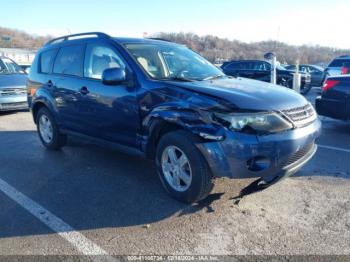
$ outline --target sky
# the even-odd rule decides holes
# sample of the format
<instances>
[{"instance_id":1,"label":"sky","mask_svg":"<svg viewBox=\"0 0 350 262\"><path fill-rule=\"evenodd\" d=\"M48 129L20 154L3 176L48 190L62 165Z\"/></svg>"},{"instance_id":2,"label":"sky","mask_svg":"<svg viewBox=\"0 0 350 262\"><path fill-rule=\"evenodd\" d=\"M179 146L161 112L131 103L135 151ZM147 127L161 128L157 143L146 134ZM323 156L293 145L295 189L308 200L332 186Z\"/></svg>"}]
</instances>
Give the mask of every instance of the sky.
<instances>
[{"instance_id":1,"label":"sky","mask_svg":"<svg viewBox=\"0 0 350 262\"><path fill-rule=\"evenodd\" d=\"M145 31L149 35L159 32L190 32L202 35L208 34L230 39L235 39L246 42L253 42L267 40L276 40L297 45L303 44L329 46L339 48L350 48L349 20L350 12L350 0L327 1L323 0L234 0L96 0L61 0L57 1L39 0L0 0L1 13L0 26L23 30L33 34L59 36L74 33L94 31L101 31L116 36L142 37Z\"/></svg>"}]
</instances>

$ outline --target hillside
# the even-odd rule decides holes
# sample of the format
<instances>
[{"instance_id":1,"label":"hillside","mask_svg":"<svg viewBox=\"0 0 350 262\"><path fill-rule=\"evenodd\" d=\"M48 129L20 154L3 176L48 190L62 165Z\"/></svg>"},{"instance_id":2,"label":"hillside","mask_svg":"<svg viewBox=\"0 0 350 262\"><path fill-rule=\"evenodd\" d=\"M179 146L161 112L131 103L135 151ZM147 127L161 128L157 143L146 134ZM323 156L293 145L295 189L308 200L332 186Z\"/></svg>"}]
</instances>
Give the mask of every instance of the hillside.
<instances>
[{"instance_id":1,"label":"hillside","mask_svg":"<svg viewBox=\"0 0 350 262\"><path fill-rule=\"evenodd\" d=\"M35 49L39 48L52 37L48 36L41 36L31 35L23 31L12 29L0 27L0 49L1 47L12 48L18 48Z\"/></svg>"},{"instance_id":2,"label":"hillside","mask_svg":"<svg viewBox=\"0 0 350 262\"><path fill-rule=\"evenodd\" d=\"M216 37L211 35L201 36L191 33L157 33L152 36L187 45L192 49L198 52L213 62L218 59L262 59L264 54L267 52L272 51L276 53L279 61L283 63L294 64L298 58L301 63L318 64L322 63L327 65L334 57L345 54L350 54L350 50L341 50L328 47L314 46L309 46L305 45L301 46L295 46L286 44L281 42L271 41L265 41L253 43L247 43L236 40L230 40Z\"/></svg>"},{"instance_id":3,"label":"hillside","mask_svg":"<svg viewBox=\"0 0 350 262\"><path fill-rule=\"evenodd\" d=\"M350 54L350 50L335 49L330 47L312 46L305 45L301 46L295 46L275 41L264 41L252 43L247 43L236 40L229 40L210 35L205 36L201 36L191 33L166 33L161 32L151 36L161 38L186 45L204 56L209 60L213 62L224 59L262 59L265 52L272 51L276 53L279 61L283 63L294 64L298 58L300 63L319 64L326 64L335 57L344 54ZM11 47L32 49L36 49L40 47L52 37L48 35L44 36L31 35L23 31L0 27L0 47Z\"/></svg>"}]
</instances>

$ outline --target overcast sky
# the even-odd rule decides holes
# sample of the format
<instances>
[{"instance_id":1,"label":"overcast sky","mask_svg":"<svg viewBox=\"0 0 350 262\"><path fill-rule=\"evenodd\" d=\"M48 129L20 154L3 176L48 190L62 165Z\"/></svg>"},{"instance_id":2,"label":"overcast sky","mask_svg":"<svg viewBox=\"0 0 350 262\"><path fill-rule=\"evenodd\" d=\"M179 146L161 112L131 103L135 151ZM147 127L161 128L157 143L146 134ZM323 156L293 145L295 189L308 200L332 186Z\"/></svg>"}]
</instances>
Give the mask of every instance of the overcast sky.
<instances>
[{"instance_id":1,"label":"overcast sky","mask_svg":"<svg viewBox=\"0 0 350 262\"><path fill-rule=\"evenodd\" d=\"M341 48L350 48L349 22L350 10L350 0L338 0L334 1L316 0L243 0L125 0L61 0L57 1L39 0L0 0L1 11L0 26L19 29L41 35L50 34L56 36L72 33L91 31L102 31L117 36L123 36L142 37L144 32L151 34L157 32L192 32L201 35L209 34L249 42L265 40L277 40L291 44L303 44L329 46Z\"/></svg>"}]
</instances>

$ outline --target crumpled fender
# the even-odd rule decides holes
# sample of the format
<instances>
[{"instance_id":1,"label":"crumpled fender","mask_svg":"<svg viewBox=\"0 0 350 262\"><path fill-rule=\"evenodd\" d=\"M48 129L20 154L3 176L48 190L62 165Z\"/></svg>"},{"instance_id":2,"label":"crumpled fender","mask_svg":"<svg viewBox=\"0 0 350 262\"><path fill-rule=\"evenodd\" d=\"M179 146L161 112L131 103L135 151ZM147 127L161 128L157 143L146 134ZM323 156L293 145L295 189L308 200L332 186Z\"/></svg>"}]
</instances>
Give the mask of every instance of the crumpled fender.
<instances>
[{"instance_id":1,"label":"crumpled fender","mask_svg":"<svg viewBox=\"0 0 350 262\"><path fill-rule=\"evenodd\" d=\"M142 128L143 132L142 141L142 148L146 153L149 143L152 143L151 138L154 133L158 132L161 127L166 123L172 124L181 127L181 128L201 137L207 140L219 141L224 139L225 137L224 127L218 124L215 124L210 117L210 112L191 106L186 105L185 103L169 102L155 108L146 116L142 122Z\"/></svg>"},{"instance_id":2,"label":"crumpled fender","mask_svg":"<svg viewBox=\"0 0 350 262\"><path fill-rule=\"evenodd\" d=\"M184 105L186 104L172 102L170 103L164 104L153 109L149 114L143 121L142 126L144 130L148 130L149 135L160 120L163 121L180 126L180 127L204 138L212 136L212 140L221 140L224 134L222 125L213 123L209 112L188 106Z\"/></svg>"}]
</instances>

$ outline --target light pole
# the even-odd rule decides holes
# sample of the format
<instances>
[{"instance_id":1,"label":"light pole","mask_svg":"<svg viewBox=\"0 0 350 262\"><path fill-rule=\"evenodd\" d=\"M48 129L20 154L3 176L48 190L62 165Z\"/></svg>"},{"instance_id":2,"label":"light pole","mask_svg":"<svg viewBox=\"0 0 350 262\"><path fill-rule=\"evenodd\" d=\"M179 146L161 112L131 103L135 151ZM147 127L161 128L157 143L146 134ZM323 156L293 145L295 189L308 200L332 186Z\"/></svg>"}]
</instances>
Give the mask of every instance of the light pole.
<instances>
[{"instance_id":1,"label":"light pole","mask_svg":"<svg viewBox=\"0 0 350 262\"><path fill-rule=\"evenodd\" d=\"M273 84L276 84L277 80L276 82L277 76L276 71L277 63L277 59L275 54L271 52L267 52L269 53L265 53L264 57L265 59L266 60L270 62L271 66L271 78L270 82Z\"/></svg>"}]
</instances>

